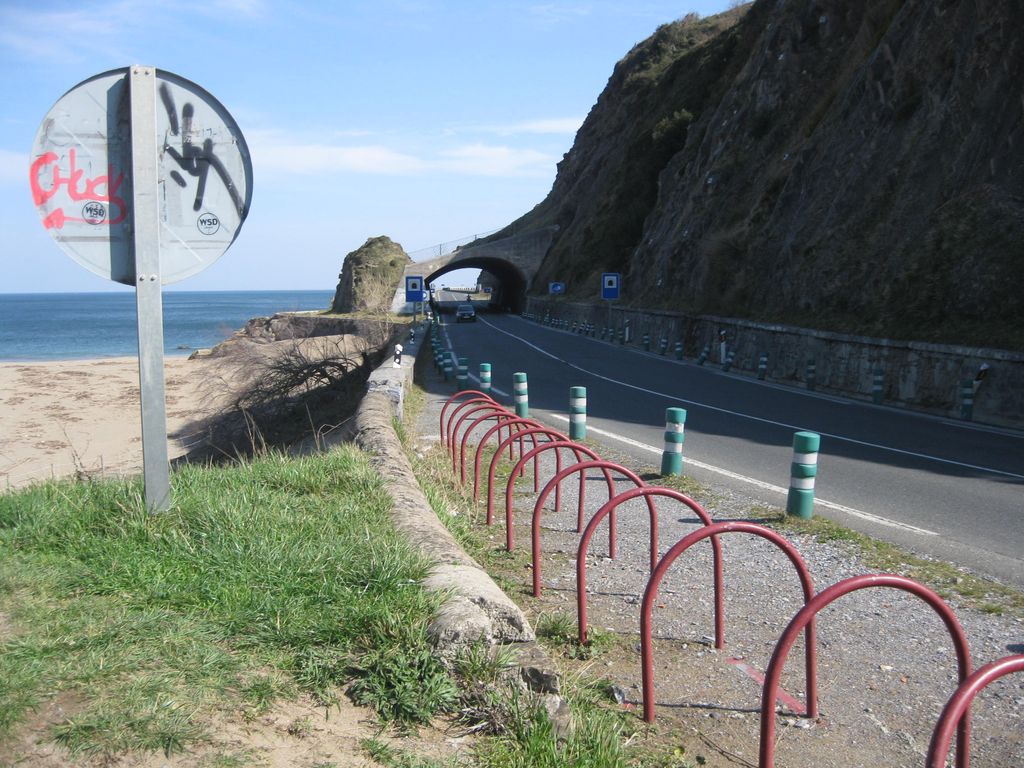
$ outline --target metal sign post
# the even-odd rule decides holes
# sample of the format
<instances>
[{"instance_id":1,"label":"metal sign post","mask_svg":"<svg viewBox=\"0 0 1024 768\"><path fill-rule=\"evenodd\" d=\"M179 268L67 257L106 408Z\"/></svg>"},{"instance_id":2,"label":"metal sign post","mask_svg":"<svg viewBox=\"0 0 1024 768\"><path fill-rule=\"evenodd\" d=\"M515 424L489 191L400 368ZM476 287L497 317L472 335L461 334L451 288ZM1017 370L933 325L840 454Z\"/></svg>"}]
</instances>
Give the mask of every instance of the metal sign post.
<instances>
[{"instance_id":1,"label":"metal sign post","mask_svg":"<svg viewBox=\"0 0 1024 768\"><path fill-rule=\"evenodd\" d=\"M225 108L198 85L166 71L140 65L94 75L63 95L46 115L36 135L29 178L33 199L44 226L70 258L99 276L136 288L144 477L146 504L153 511L169 508L170 492L166 421L161 287L200 272L219 258L233 242L248 212L252 193L252 165L243 135Z\"/></svg>"},{"instance_id":2,"label":"metal sign post","mask_svg":"<svg viewBox=\"0 0 1024 768\"><path fill-rule=\"evenodd\" d=\"M163 355L162 297L160 275L157 133L156 126L156 72L152 67L132 66L129 72L131 120L131 145L133 192L132 212L133 228L132 236L135 259L142 438L145 496L147 507L154 511L166 510L170 503L170 488L166 420L165 376Z\"/></svg>"}]
</instances>

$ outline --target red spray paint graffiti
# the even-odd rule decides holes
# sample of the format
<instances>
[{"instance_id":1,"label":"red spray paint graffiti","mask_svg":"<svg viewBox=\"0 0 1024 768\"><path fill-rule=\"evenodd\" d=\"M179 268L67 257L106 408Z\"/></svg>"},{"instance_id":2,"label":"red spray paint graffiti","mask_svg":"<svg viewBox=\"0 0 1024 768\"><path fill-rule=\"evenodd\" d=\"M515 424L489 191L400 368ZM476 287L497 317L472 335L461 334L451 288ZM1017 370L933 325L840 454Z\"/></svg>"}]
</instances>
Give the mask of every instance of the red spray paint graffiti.
<instances>
[{"instance_id":1,"label":"red spray paint graffiti","mask_svg":"<svg viewBox=\"0 0 1024 768\"><path fill-rule=\"evenodd\" d=\"M53 152L47 152L39 156L32 164L30 171L30 182L34 202L37 207L43 206L64 188L70 201L84 204L80 216L69 216L63 208L56 208L43 219L44 228L62 228L66 222L114 225L124 220L127 213L126 202L118 195L125 173L116 173L112 165L108 165L107 174L84 179L85 172L77 167L75 149L71 147L68 151L68 169L66 173L61 169L59 156ZM46 187L41 179L49 171L50 181ZM101 207L103 203L109 204L109 213Z\"/></svg>"}]
</instances>

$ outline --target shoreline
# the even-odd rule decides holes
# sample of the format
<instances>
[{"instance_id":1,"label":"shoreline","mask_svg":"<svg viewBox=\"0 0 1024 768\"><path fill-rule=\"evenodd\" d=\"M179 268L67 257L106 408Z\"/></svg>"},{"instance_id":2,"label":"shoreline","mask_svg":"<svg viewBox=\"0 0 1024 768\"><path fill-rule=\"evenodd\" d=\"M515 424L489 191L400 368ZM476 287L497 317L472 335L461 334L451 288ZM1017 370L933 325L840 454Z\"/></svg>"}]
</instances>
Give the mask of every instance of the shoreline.
<instances>
[{"instance_id":1,"label":"shoreline","mask_svg":"<svg viewBox=\"0 0 1024 768\"><path fill-rule=\"evenodd\" d=\"M0 366L25 365L41 365L65 363L71 364L80 363L92 363L108 361L130 361L138 363L138 354L120 354L118 355L83 357L58 357L36 358L0 358ZM164 353L164 361L186 359L197 350L193 348L186 351L182 350L180 354Z\"/></svg>"}]
</instances>

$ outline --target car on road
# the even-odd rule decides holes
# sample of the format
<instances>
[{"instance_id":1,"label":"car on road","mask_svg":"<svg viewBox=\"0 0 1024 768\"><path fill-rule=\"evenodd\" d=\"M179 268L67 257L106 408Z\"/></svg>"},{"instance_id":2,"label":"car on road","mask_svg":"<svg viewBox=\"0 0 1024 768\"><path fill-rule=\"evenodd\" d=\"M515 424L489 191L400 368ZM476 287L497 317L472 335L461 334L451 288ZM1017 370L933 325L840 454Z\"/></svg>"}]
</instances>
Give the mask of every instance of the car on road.
<instances>
[{"instance_id":1,"label":"car on road","mask_svg":"<svg viewBox=\"0 0 1024 768\"><path fill-rule=\"evenodd\" d=\"M470 304L458 304L456 311L456 322L464 322L462 321L472 322L476 322L476 313L474 307Z\"/></svg>"}]
</instances>

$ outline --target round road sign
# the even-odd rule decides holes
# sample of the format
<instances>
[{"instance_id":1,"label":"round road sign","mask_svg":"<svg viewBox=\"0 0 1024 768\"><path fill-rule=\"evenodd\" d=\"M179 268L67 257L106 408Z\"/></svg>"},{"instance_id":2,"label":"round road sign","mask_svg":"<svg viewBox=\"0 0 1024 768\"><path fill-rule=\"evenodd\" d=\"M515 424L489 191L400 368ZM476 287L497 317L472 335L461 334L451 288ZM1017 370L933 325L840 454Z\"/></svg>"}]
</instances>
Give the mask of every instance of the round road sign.
<instances>
[{"instance_id":1,"label":"round road sign","mask_svg":"<svg viewBox=\"0 0 1024 768\"><path fill-rule=\"evenodd\" d=\"M68 255L81 265L100 276L129 285L136 283L132 246L131 113L127 67L90 77L66 93L48 112L37 133L33 148L30 181L33 199L45 227ZM243 135L229 113L215 98L195 84L170 72L156 70L156 121L158 156L159 243L161 283L175 283L199 272L217 260L233 242L249 210L252 191L252 163Z\"/></svg>"}]
</instances>

